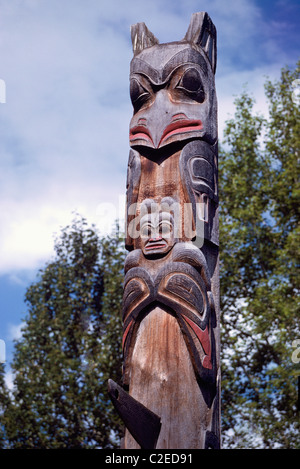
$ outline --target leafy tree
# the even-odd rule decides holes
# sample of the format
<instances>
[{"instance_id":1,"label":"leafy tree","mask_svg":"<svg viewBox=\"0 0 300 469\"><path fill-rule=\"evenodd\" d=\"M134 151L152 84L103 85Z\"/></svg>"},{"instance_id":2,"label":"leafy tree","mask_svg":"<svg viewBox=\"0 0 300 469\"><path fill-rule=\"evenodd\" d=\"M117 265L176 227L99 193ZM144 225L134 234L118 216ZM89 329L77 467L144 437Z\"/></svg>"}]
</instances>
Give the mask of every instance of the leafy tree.
<instances>
[{"instance_id":1,"label":"leafy tree","mask_svg":"<svg viewBox=\"0 0 300 469\"><path fill-rule=\"evenodd\" d=\"M227 122L224 145L220 152L220 203L222 347L222 395L224 448L299 448L299 415L296 410L297 400L297 378L300 374L299 365L292 363L293 342L300 334L299 313L297 309L299 249L299 183L296 170L299 160L299 110L292 98L292 82L299 77L300 65L294 70L284 69L279 81L273 83L267 80L265 90L270 105L268 119L253 113L254 100L246 91L237 99L235 117ZM28 312L22 338L17 344L13 364L15 378L13 395L10 400L0 375L0 445L15 448L74 448L113 447L121 433L120 424L107 396L106 381L109 376L119 382L121 374L121 330L120 311L124 262L123 241L118 234L101 240L93 228L88 228L85 220L76 219L72 226L63 230L55 245L56 258L40 271L38 280L28 289L26 297Z\"/></svg>"},{"instance_id":2,"label":"leafy tree","mask_svg":"<svg viewBox=\"0 0 300 469\"><path fill-rule=\"evenodd\" d=\"M0 362L0 449L1 449L5 448L6 444L6 413L10 406L10 399L8 391L5 384L5 371L4 364Z\"/></svg>"},{"instance_id":3,"label":"leafy tree","mask_svg":"<svg viewBox=\"0 0 300 469\"><path fill-rule=\"evenodd\" d=\"M124 256L122 239L117 230L113 236L100 239L94 228L89 228L85 220L77 217L71 226L64 228L55 243L56 257L41 270L37 281L28 288L26 295L28 312L22 338L17 342L12 366L15 376L12 404L6 413L6 433L9 448L100 448L115 447L120 436L121 426L112 409L107 394L107 381L109 377L120 381L121 373L121 353L120 346L121 326L120 309L122 293L122 275Z\"/></svg>"},{"instance_id":4,"label":"leafy tree","mask_svg":"<svg viewBox=\"0 0 300 469\"><path fill-rule=\"evenodd\" d=\"M300 371L292 361L293 341L300 335L300 322L297 298L299 287L297 273L299 262L299 173L296 168L299 163L300 116L299 108L293 100L293 80L299 79L300 63L295 70L283 69L280 80L273 83L268 79L265 85L265 91L269 104L269 115L267 119L253 113L254 99L245 91L236 101L235 117L227 122L224 145L220 155L220 184L221 224L220 228L221 250L222 351L223 395L222 399L224 443L225 447L264 448L300 448L300 420L297 411L297 377Z\"/></svg>"}]
</instances>

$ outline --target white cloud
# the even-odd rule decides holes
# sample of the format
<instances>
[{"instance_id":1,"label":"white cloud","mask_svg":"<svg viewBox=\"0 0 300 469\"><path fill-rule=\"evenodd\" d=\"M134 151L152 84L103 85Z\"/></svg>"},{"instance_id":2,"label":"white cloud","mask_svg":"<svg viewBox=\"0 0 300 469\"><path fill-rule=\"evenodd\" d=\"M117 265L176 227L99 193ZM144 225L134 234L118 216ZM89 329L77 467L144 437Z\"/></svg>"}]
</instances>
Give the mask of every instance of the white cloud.
<instances>
[{"instance_id":1,"label":"white cloud","mask_svg":"<svg viewBox=\"0 0 300 469\"><path fill-rule=\"evenodd\" d=\"M12 391L14 386L14 380L15 376L12 370L10 369L7 371L6 372L4 378L6 386L8 389L8 390Z\"/></svg>"},{"instance_id":2,"label":"white cloud","mask_svg":"<svg viewBox=\"0 0 300 469\"><path fill-rule=\"evenodd\" d=\"M1 77L6 82L6 104L0 104L0 273L38 267L53 251L53 234L71 221L72 211L76 210L106 231L115 211L111 209L108 215L103 204L119 205L118 198L125 190L128 152L128 127L132 111L129 99L128 84L129 63L132 56L129 28L132 23L144 21L161 42L177 40L184 37L192 14L201 8L210 14L217 27L219 52L217 74L217 88L219 104L220 137L228 114L234 111L232 94L239 92L246 81L258 100L257 107L266 111L262 83L262 74L273 68L260 62L261 55L272 52L275 58L274 74L282 57L278 52L278 45L263 31L267 22L257 4L251 0L234 0L228 4L220 0L205 0L200 4L195 0L176 2L172 0L133 0L129 2L92 0L86 2L33 0L9 1L0 0L1 13L0 30ZM257 50L255 39L258 29L265 39Z\"/></svg>"},{"instance_id":3,"label":"white cloud","mask_svg":"<svg viewBox=\"0 0 300 469\"><path fill-rule=\"evenodd\" d=\"M22 269L33 269L43 265L54 253L54 235L59 233L61 229L71 223L75 212L85 217L89 223L94 224L102 235L109 233L116 219L124 220L125 207L124 203L125 195L116 193L105 200L99 203L97 199L90 197L74 200L69 200L65 203L53 200L51 204L47 199L35 204L33 200L27 200L19 204L9 201L0 204L0 210L2 214L3 227L0 231L0 273L13 272Z\"/></svg>"},{"instance_id":4,"label":"white cloud","mask_svg":"<svg viewBox=\"0 0 300 469\"><path fill-rule=\"evenodd\" d=\"M17 340L21 339L23 333L22 329L26 323L22 322L17 325L11 324L9 326L9 330L8 339L11 340Z\"/></svg>"},{"instance_id":5,"label":"white cloud","mask_svg":"<svg viewBox=\"0 0 300 469\"><path fill-rule=\"evenodd\" d=\"M131 110L128 95L128 71L131 52L129 45L130 38L114 32L115 24L106 24L101 17L102 10L98 2L91 2L92 8L72 2L62 9L60 2L40 2L24 1L21 6L19 2L11 2L10 6L4 5L3 13L4 17L2 35L2 68L7 86L7 103L0 108L0 149L1 153L0 170L0 272L21 268L33 268L43 262L53 250L53 233L70 222L73 211L78 211L107 232L108 217L100 219L102 203L118 204L118 194L125 192L128 146L128 126Z\"/></svg>"}]
</instances>

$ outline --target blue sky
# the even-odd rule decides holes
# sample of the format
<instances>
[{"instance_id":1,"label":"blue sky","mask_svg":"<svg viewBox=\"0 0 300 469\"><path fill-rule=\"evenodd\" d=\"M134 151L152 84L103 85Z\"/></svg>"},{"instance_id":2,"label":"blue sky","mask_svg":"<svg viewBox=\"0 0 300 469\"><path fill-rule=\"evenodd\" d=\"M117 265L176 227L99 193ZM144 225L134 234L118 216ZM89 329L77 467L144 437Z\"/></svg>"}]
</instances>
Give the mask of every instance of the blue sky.
<instances>
[{"instance_id":1,"label":"blue sky","mask_svg":"<svg viewBox=\"0 0 300 469\"><path fill-rule=\"evenodd\" d=\"M12 354L13 339L20 337L22 320L26 312L24 297L26 289L35 278L38 271L53 254L53 235L70 222L74 211L78 211L104 233L108 231L114 218L123 216L128 150L128 127L132 112L129 97L128 84L129 64L132 57L130 34L130 24L143 21L161 42L180 40L185 36L192 12L207 11L216 26L218 34L218 60L216 78L219 107L219 134L221 140L225 119L234 112L234 96L242 92L245 82L257 100L256 110L267 113L263 87L265 76L275 79L279 77L281 68L286 65L294 66L299 57L299 25L300 7L298 1L218 0L109 0L0 0L0 78L6 83L6 103L0 103L0 338L6 342L8 369Z\"/></svg>"}]
</instances>

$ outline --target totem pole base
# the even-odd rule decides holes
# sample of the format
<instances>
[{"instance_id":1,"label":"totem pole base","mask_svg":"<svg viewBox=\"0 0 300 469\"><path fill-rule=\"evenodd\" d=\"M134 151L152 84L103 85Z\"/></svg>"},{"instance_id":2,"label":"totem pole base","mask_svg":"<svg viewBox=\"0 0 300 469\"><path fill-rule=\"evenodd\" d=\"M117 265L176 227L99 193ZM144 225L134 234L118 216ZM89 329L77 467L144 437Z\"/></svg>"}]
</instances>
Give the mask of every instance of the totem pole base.
<instances>
[{"instance_id":1,"label":"totem pole base","mask_svg":"<svg viewBox=\"0 0 300 469\"><path fill-rule=\"evenodd\" d=\"M205 443L206 417L209 411L203 399L202 393L196 380L189 354L177 320L173 315L156 306L140 323L132 358L132 371L130 383L130 395L140 402L153 412L161 417L162 424L158 440L155 449L197 449L204 448ZM124 448L135 449L141 448L127 430L125 436Z\"/></svg>"}]
</instances>

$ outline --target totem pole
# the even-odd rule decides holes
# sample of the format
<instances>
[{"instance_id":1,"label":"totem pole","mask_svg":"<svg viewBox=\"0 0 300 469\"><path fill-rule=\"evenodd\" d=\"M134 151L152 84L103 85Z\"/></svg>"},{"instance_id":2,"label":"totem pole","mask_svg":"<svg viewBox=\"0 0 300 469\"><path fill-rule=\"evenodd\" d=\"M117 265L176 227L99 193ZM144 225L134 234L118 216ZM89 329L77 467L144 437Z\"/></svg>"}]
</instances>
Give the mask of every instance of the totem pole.
<instances>
[{"instance_id":1,"label":"totem pole","mask_svg":"<svg viewBox=\"0 0 300 469\"><path fill-rule=\"evenodd\" d=\"M193 13L185 38L180 41L161 44L142 22L134 25L131 30L134 56L131 62L130 77L130 94L134 111L130 126L130 150L127 180L127 204L126 247L129 252L125 262L123 309L123 344L124 362L122 387L110 380L109 389L112 400L126 427L123 448L194 449L220 448L219 288L218 257L218 184L217 102L214 80L216 65L216 30L207 12Z\"/></svg>"}]
</instances>

